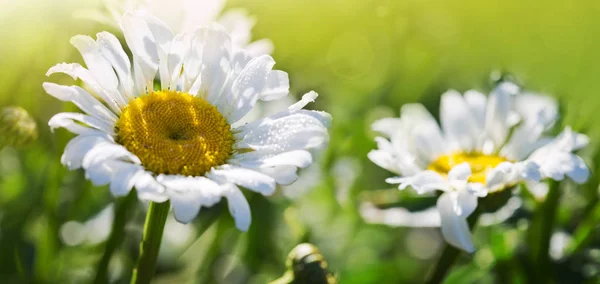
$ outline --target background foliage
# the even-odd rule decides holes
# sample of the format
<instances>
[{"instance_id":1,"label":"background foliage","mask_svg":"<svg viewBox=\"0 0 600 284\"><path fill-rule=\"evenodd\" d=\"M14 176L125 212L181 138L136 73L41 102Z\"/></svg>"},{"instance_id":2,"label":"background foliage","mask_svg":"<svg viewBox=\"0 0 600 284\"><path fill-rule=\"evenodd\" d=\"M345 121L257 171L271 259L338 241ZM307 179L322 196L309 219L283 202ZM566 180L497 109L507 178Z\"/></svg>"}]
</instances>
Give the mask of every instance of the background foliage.
<instances>
[{"instance_id":1,"label":"background foliage","mask_svg":"<svg viewBox=\"0 0 600 284\"><path fill-rule=\"evenodd\" d=\"M436 115L440 94L447 89L489 91L498 72L508 72L528 89L557 96L563 104L564 123L591 136L593 142L599 140L597 78L600 73L600 2L595 1L429 0L306 0L251 1L233 0L227 6L247 8L256 17L255 38L270 37L275 45L276 67L290 74L293 96L314 89L321 95L314 108L331 112L334 118L330 145L318 164L304 171L304 179L269 198L250 195L253 221L250 231L242 234L234 228L231 217L225 214L197 240L207 218L218 209L204 210L192 226L168 226L155 283L264 283L283 275L286 253L299 242L309 241L320 248L341 283L421 282L435 260L442 243L439 229L394 227L365 223L360 213L367 200L384 209L400 205L418 211L435 204L435 198L417 197L410 191L398 192L383 182L391 174L369 162L366 155L375 145L369 126L376 118L397 115L401 104L421 101ZM72 16L77 10L101 6L99 2L68 0L0 1L0 106L20 105L33 114L41 129L36 143L24 149L6 148L0 151L0 279L7 282L76 283L89 281L104 247L102 241L110 227L106 206L114 201L107 188L95 188L86 180L82 171L69 172L59 164L61 153L71 135L61 129L52 135L46 125L52 114L76 108L45 95L41 86L48 68L58 62L83 62L69 42L72 35L96 33L111 28ZM551 248L552 262L547 269L558 283L594 282L600 274L600 236L597 225L598 179L595 175L587 185L576 187L567 183L561 185L562 196ZM528 233L532 213L538 201L533 196L524 196L516 202L514 215L499 225L479 227L474 234L478 252L472 256L463 255L446 283L527 282L527 242L537 236ZM141 204L127 226L126 241L110 264L111 281L126 284L137 252L145 208ZM593 144L582 154L592 169L600 165ZM578 230L590 233L571 235Z\"/></svg>"}]
</instances>

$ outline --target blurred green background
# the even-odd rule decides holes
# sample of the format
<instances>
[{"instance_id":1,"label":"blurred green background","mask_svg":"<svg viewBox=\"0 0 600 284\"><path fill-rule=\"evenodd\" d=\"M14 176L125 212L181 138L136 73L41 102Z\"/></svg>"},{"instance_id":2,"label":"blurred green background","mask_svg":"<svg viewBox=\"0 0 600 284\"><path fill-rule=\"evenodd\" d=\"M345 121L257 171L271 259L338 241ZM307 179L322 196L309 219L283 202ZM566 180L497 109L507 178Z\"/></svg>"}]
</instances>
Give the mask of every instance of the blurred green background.
<instances>
[{"instance_id":1,"label":"blurred green background","mask_svg":"<svg viewBox=\"0 0 600 284\"><path fill-rule=\"evenodd\" d=\"M422 102L436 115L440 94L448 89L490 91L497 74L509 73L528 89L556 96L562 102L564 123L591 136L593 144L582 154L593 170L600 164L595 149L598 136L598 77L600 73L600 1L473 1L409 0L397 1L335 0L253 0L231 0L226 7L244 7L257 19L253 38L270 38L275 46L276 68L289 72L293 96L314 89L321 95L312 108L329 111L334 117L330 144L318 163L303 172L300 182L282 189L273 197L249 196L254 220L248 233L237 232L229 215L225 214L198 239L207 216L216 212L204 209L193 225L167 225L155 283L266 283L284 274L286 254L298 243L310 242L318 246L341 283L418 283L424 280L443 244L439 229L398 227L364 222L361 209L378 216L397 212L383 210L400 206L416 212L435 204L435 198L417 197L412 191L398 192L383 181L390 173L372 164L365 156L375 145L370 125L377 117L396 116L403 103ZM23 150L8 147L0 151L0 278L2 283L89 283L104 247L103 242L110 229L110 210L105 207L114 201L107 188L94 188L81 171L68 172L60 163L61 152L72 135L61 129L51 135L46 121L55 113L76 108L46 95L41 86L48 68L59 62L82 62L77 50L68 44L71 36L78 34L93 35L102 30L119 32L90 20L73 17L76 11L104 6L98 1L0 0L0 106L19 105L31 112L39 126L39 140ZM549 271L557 283L595 283L600 275L600 236L597 225L598 180L595 175L587 185L577 187L565 182L551 248L552 264ZM538 201L526 195L514 200L513 212L499 224L478 227L474 234L478 251L472 256L462 255L446 283L523 283L527 281L527 234L533 210ZM111 282L127 283L136 257L144 218L142 204L126 227L126 240L110 264ZM571 234L585 225L590 234L583 238ZM573 252L563 249L574 244L579 248ZM68 85L73 81L61 77Z\"/></svg>"}]
</instances>

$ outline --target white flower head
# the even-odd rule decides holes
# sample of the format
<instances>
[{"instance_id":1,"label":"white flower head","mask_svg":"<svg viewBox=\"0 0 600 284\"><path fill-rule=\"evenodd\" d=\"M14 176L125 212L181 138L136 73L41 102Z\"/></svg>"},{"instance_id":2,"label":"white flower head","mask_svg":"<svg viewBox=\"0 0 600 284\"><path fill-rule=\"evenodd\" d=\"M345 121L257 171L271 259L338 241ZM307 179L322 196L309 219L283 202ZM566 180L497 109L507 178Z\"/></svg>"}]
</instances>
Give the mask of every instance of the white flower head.
<instances>
[{"instance_id":1,"label":"white flower head","mask_svg":"<svg viewBox=\"0 0 600 284\"><path fill-rule=\"evenodd\" d=\"M110 184L110 189L114 196L125 196L135 186L139 199L158 202L170 200L175 218L184 223L191 221L203 206L212 206L225 197L239 229L247 230L251 222L250 208L239 186L267 195L273 194L277 184L290 184L297 179L296 169L306 167L313 162L311 151L326 147L331 116L326 112L303 110L305 106L317 97L316 92L309 92L299 101L273 115L240 125L236 123L250 111L258 101L277 100L288 96L289 82L286 72L271 69L275 63L270 55L253 56L240 49L234 49L229 34L222 26L215 24L199 27L192 32L175 34L160 20L143 11L125 13L121 21L126 42L132 52L132 63L116 37L108 32L100 32L95 40L87 36L74 36L70 42L81 52L87 68L75 63L61 63L49 69L48 74L63 73L82 80L91 92L77 86L65 86L52 83L43 83L47 93L63 101L71 101L85 113L59 113L49 120L50 129L62 127L78 135L67 144L61 162L71 169L84 168L87 177L96 185Z\"/></svg>"},{"instance_id":2,"label":"white flower head","mask_svg":"<svg viewBox=\"0 0 600 284\"><path fill-rule=\"evenodd\" d=\"M252 35L251 31L255 23L255 19L249 16L245 10L240 8L227 10L223 12L226 0L127 0L123 1L113 0L103 0L105 11L83 11L81 16L94 18L103 23L118 27L122 24L122 15L126 12L131 12L139 10L147 10L164 23L175 33L193 32L195 28L215 22L219 23L229 31L233 46L237 48L243 48L253 55L271 54L273 50L273 45L269 39L262 39L251 42Z\"/></svg>"},{"instance_id":3,"label":"white flower head","mask_svg":"<svg viewBox=\"0 0 600 284\"><path fill-rule=\"evenodd\" d=\"M572 152L588 144L586 135L575 133L568 128L562 134L555 138L545 136L545 132L554 124L558 116L557 105L553 99L540 95L522 92L519 87L510 82L502 82L487 96L476 91L469 91L462 95L455 91L449 91L442 95L440 106L440 126L429 112L419 103L402 106L400 118L385 118L375 122L372 128L386 136L376 138L378 149L371 151L368 156L374 163L401 176L387 179L387 183L398 184L400 189L411 187L421 194L439 190L444 192L438 199L437 206L441 219L442 234L449 243L468 252L473 252L474 248L466 219L476 208L478 198L526 181L536 182L544 178L561 180L566 176L579 183L585 182L589 176L589 171L582 159Z\"/></svg>"}]
</instances>

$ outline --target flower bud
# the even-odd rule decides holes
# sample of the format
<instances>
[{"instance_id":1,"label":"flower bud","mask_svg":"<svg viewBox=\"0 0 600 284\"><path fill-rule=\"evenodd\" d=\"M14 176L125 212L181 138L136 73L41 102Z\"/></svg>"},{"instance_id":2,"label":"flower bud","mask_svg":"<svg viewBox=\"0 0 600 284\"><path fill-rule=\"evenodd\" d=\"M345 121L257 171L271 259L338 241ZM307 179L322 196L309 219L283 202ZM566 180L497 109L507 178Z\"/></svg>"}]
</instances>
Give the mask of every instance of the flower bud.
<instances>
[{"instance_id":1,"label":"flower bud","mask_svg":"<svg viewBox=\"0 0 600 284\"><path fill-rule=\"evenodd\" d=\"M308 243L303 243L298 245L289 253L286 261L287 271L285 275L279 279L270 283L273 284L281 284L285 283L290 284L313 283L318 284L336 284L337 280L327 269L328 264L317 247Z\"/></svg>"},{"instance_id":2,"label":"flower bud","mask_svg":"<svg viewBox=\"0 0 600 284\"><path fill-rule=\"evenodd\" d=\"M22 147L36 140L38 135L36 123L26 110L20 107L14 107L6 107L0 110L0 148L7 146Z\"/></svg>"}]
</instances>

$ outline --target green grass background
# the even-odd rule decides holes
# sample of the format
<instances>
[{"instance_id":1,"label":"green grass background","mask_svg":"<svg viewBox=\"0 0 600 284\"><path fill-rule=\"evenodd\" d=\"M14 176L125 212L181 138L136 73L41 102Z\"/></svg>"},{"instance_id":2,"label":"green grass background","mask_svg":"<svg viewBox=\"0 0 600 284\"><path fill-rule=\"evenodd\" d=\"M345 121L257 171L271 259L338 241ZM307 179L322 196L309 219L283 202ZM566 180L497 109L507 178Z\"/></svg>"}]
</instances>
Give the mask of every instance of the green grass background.
<instances>
[{"instance_id":1,"label":"green grass background","mask_svg":"<svg viewBox=\"0 0 600 284\"><path fill-rule=\"evenodd\" d=\"M600 163L596 156L598 125L600 58L600 1L478 1L404 0L400 1L336 0L271 0L253 1L231 0L227 7L243 7L256 17L255 38L270 38L275 45L276 68L290 73L292 95L297 97L310 89L321 94L313 108L330 112L334 118L329 148L311 171L307 182L296 187L299 197L292 199L279 193L271 197L249 195L254 222L248 233L236 231L227 213L200 238L184 248L161 257L155 283L265 283L284 274L286 255L293 246L305 240L318 245L341 283L417 283L422 281L434 262L442 238L437 229L414 229L365 224L358 209L366 199L375 200L384 207L403 206L417 210L434 204L436 199L416 197L411 191L397 192L383 181L391 174L373 165L365 156L375 145L369 126L376 118L395 115L403 103L422 102L436 115L440 94L448 89L489 91L494 85L489 75L496 71L509 73L527 89L558 97L562 103L564 123L591 136L592 144L582 154L593 171ZM58 1L25 0L21 1L0 1L0 106L18 105L27 109L39 124L39 140L24 149L6 148L0 152L0 277L4 283L84 283L90 281L104 244L67 246L60 236L62 225L69 221L85 222L114 200L106 187L96 188L86 181L82 171L69 172L60 165L62 150L72 135L62 129L51 135L47 120L56 112L77 110L73 105L60 102L44 93L41 83L50 80L71 84L71 79L60 77L49 79L44 75L48 68L59 62L82 62L75 48L69 45L69 38L76 34L93 34L109 28L89 20L72 17L75 11L101 5L93 1L62 0ZM477 228L474 236L478 251L474 256L462 256L446 283L522 283L528 280L526 236L536 201L524 195L523 205L511 219L501 225ZM588 224L591 234L580 251L557 258L547 269L557 283L595 283L600 273L600 241L595 218ZM585 186L563 185L556 229L569 235L579 228L598 200L596 176ZM115 283L127 283L136 255L144 216L142 205L129 223L125 241L111 264L112 278ZM204 219L202 211L192 228L200 227Z\"/></svg>"}]
</instances>

